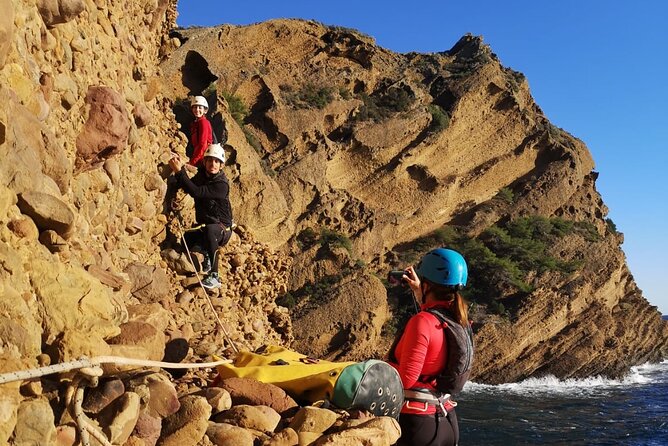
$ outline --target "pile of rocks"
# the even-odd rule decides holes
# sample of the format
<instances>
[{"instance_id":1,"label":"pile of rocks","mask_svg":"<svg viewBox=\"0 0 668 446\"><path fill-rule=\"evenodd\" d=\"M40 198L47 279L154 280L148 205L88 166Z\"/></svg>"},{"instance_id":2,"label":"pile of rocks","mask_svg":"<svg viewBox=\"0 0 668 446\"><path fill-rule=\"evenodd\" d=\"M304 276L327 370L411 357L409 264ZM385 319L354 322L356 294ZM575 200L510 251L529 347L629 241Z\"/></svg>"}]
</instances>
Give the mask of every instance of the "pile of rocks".
<instances>
[{"instance_id":1,"label":"pile of rocks","mask_svg":"<svg viewBox=\"0 0 668 446\"><path fill-rule=\"evenodd\" d=\"M165 372L145 371L121 374L101 380L98 386L86 390L82 406L85 423L115 445L144 446L232 445L236 446L358 445L382 446L394 444L400 436L400 429L396 419L388 417L374 417L362 412L312 406L301 407L279 387L250 379L238 378L225 379L216 386L202 388L196 385L182 381L183 391L179 392ZM77 424L71 414L58 404L50 404L43 398L28 398L21 403L14 438L15 444L30 444L72 446L80 442ZM90 444L100 444L92 435Z\"/></svg>"}]
</instances>

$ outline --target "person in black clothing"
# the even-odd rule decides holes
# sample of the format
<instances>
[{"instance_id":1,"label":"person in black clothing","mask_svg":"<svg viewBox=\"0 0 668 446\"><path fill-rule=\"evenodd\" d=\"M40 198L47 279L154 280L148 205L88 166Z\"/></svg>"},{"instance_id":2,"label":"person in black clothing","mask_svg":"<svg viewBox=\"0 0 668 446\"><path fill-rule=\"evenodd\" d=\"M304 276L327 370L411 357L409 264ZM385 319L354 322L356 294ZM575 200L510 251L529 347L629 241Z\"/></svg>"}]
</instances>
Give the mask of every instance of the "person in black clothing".
<instances>
[{"instance_id":1,"label":"person in black clothing","mask_svg":"<svg viewBox=\"0 0 668 446\"><path fill-rule=\"evenodd\" d=\"M202 283L205 288L210 289L219 288L221 284L218 272L218 247L224 245L229 241L232 231L232 211L229 199L229 182L222 169L225 159L225 153L220 144L210 144L204 154L204 169L200 169L192 179L188 177L183 163L178 155L173 156L169 162L178 184L185 192L194 198L195 206L195 216L198 226L196 230L187 232L185 236L190 251L202 252L205 256L200 266L201 272L207 274Z\"/></svg>"}]
</instances>

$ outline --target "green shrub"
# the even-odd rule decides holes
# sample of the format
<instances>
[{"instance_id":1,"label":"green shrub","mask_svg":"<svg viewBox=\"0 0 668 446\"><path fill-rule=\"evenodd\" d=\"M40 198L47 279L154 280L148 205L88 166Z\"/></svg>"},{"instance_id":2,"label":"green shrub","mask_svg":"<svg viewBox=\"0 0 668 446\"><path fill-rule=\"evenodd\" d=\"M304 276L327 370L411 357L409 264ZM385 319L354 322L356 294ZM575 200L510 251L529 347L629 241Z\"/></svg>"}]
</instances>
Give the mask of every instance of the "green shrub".
<instances>
[{"instance_id":1,"label":"green shrub","mask_svg":"<svg viewBox=\"0 0 668 446\"><path fill-rule=\"evenodd\" d=\"M611 218L607 218L605 219L608 230L613 233L618 233L617 227L613 220Z\"/></svg>"},{"instance_id":2,"label":"green shrub","mask_svg":"<svg viewBox=\"0 0 668 446\"><path fill-rule=\"evenodd\" d=\"M333 247L333 246L345 248L351 255L352 253L352 243L350 239L346 236L334 230L331 230L327 228L322 228L320 233L320 237L319 241L321 245L325 247Z\"/></svg>"},{"instance_id":3,"label":"green shrub","mask_svg":"<svg viewBox=\"0 0 668 446\"><path fill-rule=\"evenodd\" d=\"M339 95L342 99L346 100L350 100L352 97L352 95L350 91L344 87L340 87L339 90Z\"/></svg>"},{"instance_id":4,"label":"green shrub","mask_svg":"<svg viewBox=\"0 0 668 446\"><path fill-rule=\"evenodd\" d=\"M363 105L355 116L356 120L361 121L372 120L380 123L394 114L408 110L414 101L415 97L403 88L394 86L370 96L366 94L361 94L359 98L363 101Z\"/></svg>"},{"instance_id":5,"label":"green shrub","mask_svg":"<svg viewBox=\"0 0 668 446\"><path fill-rule=\"evenodd\" d=\"M297 300L293 294L289 292L287 292L287 293L283 295L278 297L276 300L276 304L285 307L289 309L292 309L297 304Z\"/></svg>"},{"instance_id":6,"label":"green shrub","mask_svg":"<svg viewBox=\"0 0 668 446\"><path fill-rule=\"evenodd\" d=\"M216 94L217 92L216 82L214 81L209 84L202 92L202 96L207 97L209 97Z\"/></svg>"},{"instance_id":7,"label":"green shrub","mask_svg":"<svg viewBox=\"0 0 668 446\"><path fill-rule=\"evenodd\" d=\"M488 228L475 238L468 237L457 226L445 226L428 235L415 240L398 251L398 260L404 264L414 263L428 250L443 246L457 250L466 258L469 268L469 281L462 294L470 301L490 305L492 298L509 293L531 293L535 287L527 281L530 272L542 273L548 271L554 271L564 274L570 274L582 268L585 262L581 260L563 260L549 254L548 249L557 239L571 233L585 231L577 227L583 223L577 223L559 218L547 218L539 216L514 219L504 225L495 225ZM506 307L500 312L490 309L499 314L506 312Z\"/></svg>"},{"instance_id":8,"label":"green shrub","mask_svg":"<svg viewBox=\"0 0 668 446\"><path fill-rule=\"evenodd\" d=\"M429 104L428 109L432 117L429 129L431 133L437 133L441 131L446 129L449 125L450 121L450 117L448 113L443 110L440 106L433 104Z\"/></svg>"},{"instance_id":9,"label":"green shrub","mask_svg":"<svg viewBox=\"0 0 668 446\"><path fill-rule=\"evenodd\" d=\"M248 115L248 109L241 99L237 96L231 93L223 91L222 95L227 101L230 113L239 126L243 128L245 120Z\"/></svg>"},{"instance_id":10,"label":"green shrub","mask_svg":"<svg viewBox=\"0 0 668 446\"><path fill-rule=\"evenodd\" d=\"M246 140L255 150L258 154L262 155L263 151L262 146L260 142L257 138L249 129L244 126L242 126L242 130L245 136Z\"/></svg>"},{"instance_id":11,"label":"green shrub","mask_svg":"<svg viewBox=\"0 0 668 446\"><path fill-rule=\"evenodd\" d=\"M511 189L507 188L508 187L504 187L499 190L499 191L496 196L496 197L505 202L509 204L512 204L514 200L514 194Z\"/></svg>"},{"instance_id":12,"label":"green shrub","mask_svg":"<svg viewBox=\"0 0 668 446\"><path fill-rule=\"evenodd\" d=\"M318 242L319 237L317 233L313 229L309 227L302 230L296 237L298 246L302 249L307 249L314 245L314 244Z\"/></svg>"},{"instance_id":13,"label":"green shrub","mask_svg":"<svg viewBox=\"0 0 668 446\"><path fill-rule=\"evenodd\" d=\"M330 87L324 86L317 86L312 83L307 83L301 87L299 91L295 91L289 86L284 85L280 88L285 92L284 94L287 101L290 105L296 108L313 108L322 109L327 105L332 102L334 90Z\"/></svg>"},{"instance_id":14,"label":"green shrub","mask_svg":"<svg viewBox=\"0 0 668 446\"><path fill-rule=\"evenodd\" d=\"M597 228L593 223L586 221L580 221L575 223L575 230L587 241L592 242L596 242L600 240L602 236L598 232Z\"/></svg>"}]
</instances>

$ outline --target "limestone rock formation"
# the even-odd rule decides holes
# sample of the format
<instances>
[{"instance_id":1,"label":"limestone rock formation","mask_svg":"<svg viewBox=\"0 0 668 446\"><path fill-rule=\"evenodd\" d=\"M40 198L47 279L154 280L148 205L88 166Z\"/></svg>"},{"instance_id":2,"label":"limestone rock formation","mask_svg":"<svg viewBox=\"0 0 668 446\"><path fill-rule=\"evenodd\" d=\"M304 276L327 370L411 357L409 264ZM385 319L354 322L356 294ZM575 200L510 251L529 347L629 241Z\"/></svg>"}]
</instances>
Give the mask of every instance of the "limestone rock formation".
<instances>
[{"instance_id":1,"label":"limestone rock formation","mask_svg":"<svg viewBox=\"0 0 668 446\"><path fill-rule=\"evenodd\" d=\"M223 118L233 151L228 164L239 195L234 197L254 210L241 216L260 239L291 254L294 260L289 286L280 301L291 308L295 329L295 346L314 355L353 359L360 357L356 350L382 357L410 299L390 289L391 317L379 302L370 303L370 293L384 299L379 280L364 275L374 273L383 278L387 270L404 267L432 247L447 244L466 251L471 267L471 291L478 349L473 379L494 384L549 373L559 377L620 376L632 365L664 358L668 349L668 328L635 285L620 247L622 238L607 219L607 210L595 188L594 162L584 143L549 122L531 96L526 77L504 66L480 37L466 35L448 51L432 54L396 54L376 46L374 40L357 32L308 21L275 20L254 25L179 30L180 47L161 65L166 79L164 94L175 99L206 90ZM324 246L347 246L348 260L325 254ZM272 185L261 194L247 182L250 169L254 183Z\"/></svg>"}]
</instances>

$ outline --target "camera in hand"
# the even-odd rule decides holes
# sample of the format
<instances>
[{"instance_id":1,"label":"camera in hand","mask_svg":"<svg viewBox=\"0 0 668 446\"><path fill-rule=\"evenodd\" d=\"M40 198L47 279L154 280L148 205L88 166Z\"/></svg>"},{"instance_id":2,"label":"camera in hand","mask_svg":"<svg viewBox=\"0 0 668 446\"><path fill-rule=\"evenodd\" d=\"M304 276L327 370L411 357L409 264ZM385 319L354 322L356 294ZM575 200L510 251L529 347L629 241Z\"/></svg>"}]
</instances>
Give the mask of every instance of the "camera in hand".
<instances>
[{"instance_id":1,"label":"camera in hand","mask_svg":"<svg viewBox=\"0 0 668 446\"><path fill-rule=\"evenodd\" d=\"M393 270L388 273L387 279L388 281L391 285L406 285L405 279L403 278L408 276L404 270Z\"/></svg>"}]
</instances>

